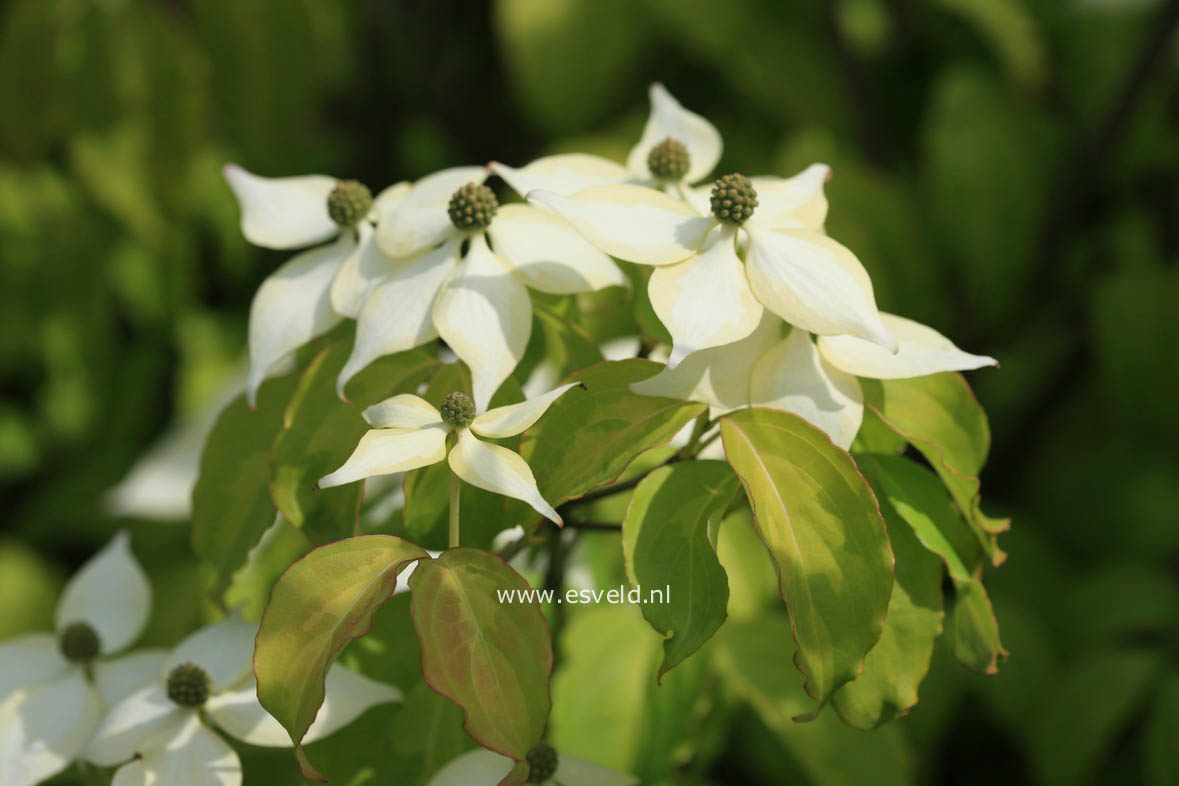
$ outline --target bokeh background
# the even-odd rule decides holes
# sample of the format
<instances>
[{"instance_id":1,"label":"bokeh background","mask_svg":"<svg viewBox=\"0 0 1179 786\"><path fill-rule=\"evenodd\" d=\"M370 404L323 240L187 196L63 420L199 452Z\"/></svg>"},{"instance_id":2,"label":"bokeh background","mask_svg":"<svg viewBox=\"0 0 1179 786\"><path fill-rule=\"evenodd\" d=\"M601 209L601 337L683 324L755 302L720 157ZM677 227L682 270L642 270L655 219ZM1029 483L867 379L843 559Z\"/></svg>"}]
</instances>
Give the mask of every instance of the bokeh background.
<instances>
[{"instance_id":1,"label":"bokeh background","mask_svg":"<svg viewBox=\"0 0 1179 786\"><path fill-rule=\"evenodd\" d=\"M828 232L856 251L873 277L880 306L935 326L968 350L997 356L1003 368L970 377L990 417L995 441L982 488L989 512L1014 516L1006 564L986 577L1011 657L994 678L972 675L939 654L912 715L830 758L802 756L751 709L735 709L702 758L649 754L641 768L655 784L860 784L852 772L878 773L870 782L937 784L1179 784L1179 91L1178 2L1098 0L502 0L489 4L456 0L8 0L0 17L0 637L50 625L57 587L119 527L130 527L157 592L147 643L172 644L209 613L200 600L208 577L187 549L186 495L208 411L241 381L247 307L254 289L285 257L246 245L220 167L231 160L267 176L319 172L362 179L376 188L448 166L497 160L519 165L540 154L577 148L621 158L646 120L648 83L657 80L720 128L726 143L720 171L789 174L818 159L834 166ZM248 774L279 760L259 753L245 762ZM384 772L356 783L402 783Z\"/></svg>"}]
</instances>

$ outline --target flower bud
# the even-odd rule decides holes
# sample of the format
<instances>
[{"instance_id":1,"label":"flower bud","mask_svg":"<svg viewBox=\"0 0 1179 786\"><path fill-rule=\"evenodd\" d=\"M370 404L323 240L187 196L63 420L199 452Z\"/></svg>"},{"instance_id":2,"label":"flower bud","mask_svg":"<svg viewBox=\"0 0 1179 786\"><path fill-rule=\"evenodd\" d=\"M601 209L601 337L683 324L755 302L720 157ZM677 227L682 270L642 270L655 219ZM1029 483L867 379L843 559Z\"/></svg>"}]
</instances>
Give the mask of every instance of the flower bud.
<instances>
[{"instance_id":1,"label":"flower bud","mask_svg":"<svg viewBox=\"0 0 1179 786\"><path fill-rule=\"evenodd\" d=\"M60 650L66 659L75 663L86 663L91 661L100 653L101 647L100 639L93 627L84 622L74 622L64 628L59 637L59 644Z\"/></svg>"},{"instance_id":2,"label":"flower bud","mask_svg":"<svg viewBox=\"0 0 1179 786\"><path fill-rule=\"evenodd\" d=\"M647 164L650 172L657 179L667 181L678 181L684 178L689 171L690 163L690 155L685 145L672 137L668 137L650 149L647 159Z\"/></svg>"},{"instance_id":3,"label":"flower bud","mask_svg":"<svg viewBox=\"0 0 1179 786\"><path fill-rule=\"evenodd\" d=\"M338 225L345 228L354 226L367 216L373 201L371 192L367 186L357 180L340 180L327 198L327 207L330 218Z\"/></svg>"},{"instance_id":4,"label":"flower bud","mask_svg":"<svg viewBox=\"0 0 1179 786\"><path fill-rule=\"evenodd\" d=\"M526 782L534 784L544 783L554 775L558 766L558 755L555 749L542 740L530 750L526 757L526 761L530 766L530 773Z\"/></svg>"},{"instance_id":5,"label":"flower bud","mask_svg":"<svg viewBox=\"0 0 1179 786\"><path fill-rule=\"evenodd\" d=\"M167 695L172 701L181 706L188 707L202 707L209 697L211 688L210 679L206 671L192 662L178 665L170 671L166 679Z\"/></svg>"},{"instance_id":6,"label":"flower bud","mask_svg":"<svg viewBox=\"0 0 1179 786\"><path fill-rule=\"evenodd\" d=\"M448 394L443 400L440 407L440 412L444 422L455 428L463 428L469 426L475 416L475 406L471 398L461 392L456 391Z\"/></svg>"},{"instance_id":7,"label":"flower bud","mask_svg":"<svg viewBox=\"0 0 1179 786\"><path fill-rule=\"evenodd\" d=\"M735 173L723 176L716 181L712 190L710 199L712 214L722 222L739 226L752 216L758 204L756 191L748 177Z\"/></svg>"},{"instance_id":8,"label":"flower bud","mask_svg":"<svg viewBox=\"0 0 1179 786\"><path fill-rule=\"evenodd\" d=\"M448 208L448 214L454 226L461 230L483 229L489 226L498 208L498 202L490 187L472 182L460 187L451 197Z\"/></svg>"}]
</instances>

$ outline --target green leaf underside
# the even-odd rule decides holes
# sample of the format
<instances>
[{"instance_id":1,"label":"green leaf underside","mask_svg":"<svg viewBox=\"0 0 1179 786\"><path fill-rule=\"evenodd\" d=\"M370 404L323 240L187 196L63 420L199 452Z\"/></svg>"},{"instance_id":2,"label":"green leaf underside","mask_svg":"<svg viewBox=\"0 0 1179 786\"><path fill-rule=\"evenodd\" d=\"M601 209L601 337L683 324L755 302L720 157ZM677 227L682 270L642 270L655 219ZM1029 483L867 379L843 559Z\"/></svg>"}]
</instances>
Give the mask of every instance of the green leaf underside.
<instances>
[{"instance_id":1,"label":"green leaf underside","mask_svg":"<svg viewBox=\"0 0 1179 786\"><path fill-rule=\"evenodd\" d=\"M947 372L908 379L865 382L865 406L886 425L907 440L924 455L946 485L994 565L1000 565L1007 555L996 544L996 535L1010 528L1010 520L987 517L981 510L979 473L984 465L990 448L990 431L985 413L961 373Z\"/></svg>"},{"instance_id":2,"label":"green leaf underside","mask_svg":"<svg viewBox=\"0 0 1179 786\"><path fill-rule=\"evenodd\" d=\"M782 665L782 653L791 646L791 629L785 617L775 616L743 621L732 621L721 631L713 648L716 671L727 689L750 705L761 719L777 736L812 782L834 786L901 786L914 783L916 777L904 730L894 723L867 734L848 726L832 713L821 715L812 722L800 725L791 721L807 710L810 700L801 688L798 675Z\"/></svg>"},{"instance_id":3,"label":"green leaf underside","mask_svg":"<svg viewBox=\"0 0 1179 786\"><path fill-rule=\"evenodd\" d=\"M192 522L192 544L196 554L215 568L218 575L212 595L219 597L229 585L235 572L245 564L250 551L275 520L275 508L267 492L271 473L269 449L282 426L283 412L296 387L298 376L288 375L266 381L259 390L254 411L249 407L244 394L237 397L223 410L206 440L193 493Z\"/></svg>"},{"instance_id":4,"label":"green leaf underside","mask_svg":"<svg viewBox=\"0 0 1179 786\"><path fill-rule=\"evenodd\" d=\"M709 538L710 522L719 517L738 491L738 481L726 463L718 461L695 461L662 467L649 474L635 489L622 526L622 542L625 565L630 583L646 592L656 589L670 588L665 603L645 603L640 607L646 620L658 631L666 636L658 679L701 647L725 621L728 596L727 578Z\"/></svg>"},{"instance_id":5,"label":"green leaf underside","mask_svg":"<svg viewBox=\"0 0 1179 786\"><path fill-rule=\"evenodd\" d=\"M645 450L665 444L688 422L706 410L703 404L658 397L642 396L629 392L628 385L656 374L662 366L651 361L636 359L603 362L571 375L566 382L580 381L586 386L584 391L563 397L553 404L540 421L526 432L521 442L521 453L531 466L543 497L554 505L583 495L595 487L611 482L621 474L634 457Z\"/></svg>"},{"instance_id":6,"label":"green leaf underside","mask_svg":"<svg viewBox=\"0 0 1179 786\"><path fill-rule=\"evenodd\" d=\"M910 528L894 509L881 497L880 504L886 523L896 562L894 583L884 627L880 640L867 655L862 673L852 682L840 687L833 697L833 706L844 721L857 728L870 729L907 713L918 701L918 689L928 670L937 637L941 634L943 621L942 583L942 565L937 555L923 547ZM865 468L865 476L872 477Z\"/></svg>"},{"instance_id":7,"label":"green leaf underside","mask_svg":"<svg viewBox=\"0 0 1179 786\"><path fill-rule=\"evenodd\" d=\"M945 628L947 642L953 655L966 667L984 674L996 673L999 660L1008 655L999 638L998 624L985 588L978 577L981 570L982 552L979 543L951 502L943 485L932 472L904 457L867 455L859 457L859 465L872 484L882 501L882 508L886 503L898 517L907 523L918 540L927 550L941 558L956 589Z\"/></svg>"},{"instance_id":8,"label":"green leaf underside","mask_svg":"<svg viewBox=\"0 0 1179 786\"><path fill-rule=\"evenodd\" d=\"M416 349L379 359L354 378L348 386L350 404L341 401L336 392L336 380L351 351L351 342L336 342L317 355L302 376L284 415L284 427L275 439L272 454L272 478L268 488L274 503L291 524L305 528L313 541L325 542L352 534L363 496L364 483L353 483L330 489L317 489L318 480L344 463L369 427L361 415L365 407L398 393L411 392L439 362L426 349Z\"/></svg>"},{"instance_id":9,"label":"green leaf underside","mask_svg":"<svg viewBox=\"0 0 1179 786\"><path fill-rule=\"evenodd\" d=\"M277 582L262 620L256 642L254 665L260 703L286 728L296 746L296 755L306 778L320 778L298 745L323 703L325 675L335 657L349 641L364 635L371 627L373 613L393 592L398 574L410 562L429 557L422 549L407 541L389 535L370 535L346 539L315 549L291 566Z\"/></svg>"},{"instance_id":10,"label":"green leaf underside","mask_svg":"<svg viewBox=\"0 0 1179 786\"><path fill-rule=\"evenodd\" d=\"M411 610L422 653L422 673L427 683L437 692L459 705L465 713L464 727L470 736L487 748L521 761L542 736L551 706L549 680L553 662L549 627L536 603L500 602L496 591L529 590L529 584L497 556L477 549L457 548L446 551L437 559L420 562L411 579Z\"/></svg>"},{"instance_id":11,"label":"green leaf underside","mask_svg":"<svg viewBox=\"0 0 1179 786\"><path fill-rule=\"evenodd\" d=\"M806 678L805 689L818 703L811 713L800 716L800 720L813 718L837 688L857 677L865 657L881 636L893 582L893 555L876 498L849 455L832 444L828 436L793 414L752 408L722 417L720 426L727 459L741 479L755 514L755 526L777 569L779 590L789 609L797 650L793 659Z\"/></svg>"}]
</instances>

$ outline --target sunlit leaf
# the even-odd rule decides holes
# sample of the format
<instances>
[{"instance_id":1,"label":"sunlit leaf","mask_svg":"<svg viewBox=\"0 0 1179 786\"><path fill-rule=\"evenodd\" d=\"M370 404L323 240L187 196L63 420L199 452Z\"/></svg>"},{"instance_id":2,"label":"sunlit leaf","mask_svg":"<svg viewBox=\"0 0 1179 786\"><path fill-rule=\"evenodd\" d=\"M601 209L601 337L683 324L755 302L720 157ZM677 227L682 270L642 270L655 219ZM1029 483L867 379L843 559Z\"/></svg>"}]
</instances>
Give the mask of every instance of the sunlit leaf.
<instances>
[{"instance_id":1,"label":"sunlit leaf","mask_svg":"<svg viewBox=\"0 0 1179 786\"><path fill-rule=\"evenodd\" d=\"M645 603L641 607L644 616L655 629L667 636L659 678L701 647L725 621L728 592L727 580L710 539L710 527L717 525L724 510L738 492L738 481L726 464L718 461L692 461L659 468L648 475L634 491L623 525L623 553L631 584L646 591L667 588L666 603Z\"/></svg>"},{"instance_id":2,"label":"sunlit leaf","mask_svg":"<svg viewBox=\"0 0 1179 786\"><path fill-rule=\"evenodd\" d=\"M867 653L880 638L893 581L893 556L876 498L849 455L832 444L829 437L794 414L756 409L736 412L722 418L720 427L727 458L741 479L755 514L756 527L778 570L780 591L790 611L797 648L795 663L807 678L806 692L818 702L807 717L813 717L836 689L857 676Z\"/></svg>"}]
</instances>

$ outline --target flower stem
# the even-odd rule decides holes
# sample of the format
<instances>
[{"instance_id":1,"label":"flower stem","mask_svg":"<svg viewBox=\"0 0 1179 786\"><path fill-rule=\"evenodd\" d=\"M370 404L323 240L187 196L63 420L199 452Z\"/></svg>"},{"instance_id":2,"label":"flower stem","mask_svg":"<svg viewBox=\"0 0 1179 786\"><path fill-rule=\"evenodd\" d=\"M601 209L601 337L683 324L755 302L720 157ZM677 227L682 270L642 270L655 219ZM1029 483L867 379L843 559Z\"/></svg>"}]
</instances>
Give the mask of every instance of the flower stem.
<instances>
[{"instance_id":1,"label":"flower stem","mask_svg":"<svg viewBox=\"0 0 1179 786\"><path fill-rule=\"evenodd\" d=\"M454 548L460 546L460 479L452 470L450 479L449 496L449 547Z\"/></svg>"}]
</instances>

